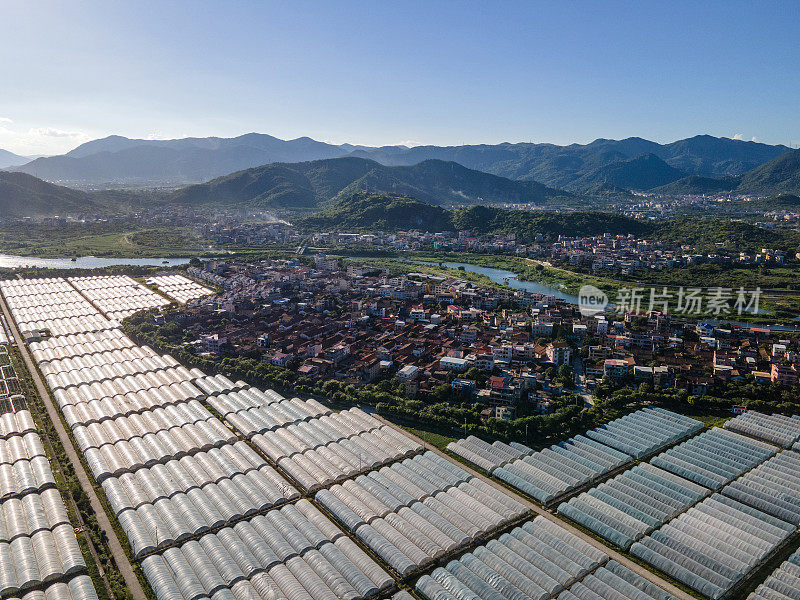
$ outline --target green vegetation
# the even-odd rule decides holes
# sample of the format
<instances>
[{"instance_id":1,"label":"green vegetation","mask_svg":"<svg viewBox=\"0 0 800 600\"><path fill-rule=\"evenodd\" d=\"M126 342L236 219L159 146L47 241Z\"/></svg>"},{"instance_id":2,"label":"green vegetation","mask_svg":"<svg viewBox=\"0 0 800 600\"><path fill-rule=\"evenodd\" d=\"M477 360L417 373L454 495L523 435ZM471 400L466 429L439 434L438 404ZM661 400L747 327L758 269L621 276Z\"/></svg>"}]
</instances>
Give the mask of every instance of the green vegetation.
<instances>
[{"instance_id":1,"label":"green vegetation","mask_svg":"<svg viewBox=\"0 0 800 600\"><path fill-rule=\"evenodd\" d=\"M780 195L740 202L739 206L756 210L764 210L768 211L785 210L794 211L800 209L800 196L793 194L778 194Z\"/></svg>"},{"instance_id":2,"label":"green vegetation","mask_svg":"<svg viewBox=\"0 0 800 600\"><path fill-rule=\"evenodd\" d=\"M437 433L411 427L402 427L408 432L420 438L424 441L434 446L440 450L445 451L448 444L455 441L460 438L447 436Z\"/></svg>"},{"instance_id":3,"label":"green vegetation","mask_svg":"<svg viewBox=\"0 0 800 600\"><path fill-rule=\"evenodd\" d=\"M431 160L410 166L387 167L369 159L353 157L344 157L299 163L275 163L241 171L179 190L168 199L171 203L195 206L230 206L267 209L312 209L327 202L349 197L359 192L374 192L409 195L426 204L468 204L501 202L544 203L550 199L570 195L531 181L516 181L464 167L457 163Z\"/></svg>"},{"instance_id":4,"label":"green vegetation","mask_svg":"<svg viewBox=\"0 0 800 600\"><path fill-rule=\"evenodd\" d=\"M335 202L326 208L312 215L300 219L296 224L304 229L327 230L325 229L375 230L416 229L429 228L439 230L450 227L449 212L441 208L420 202L407 196L395 194L381 194L366 192L357 192Z\"/></svg>"},{"instance_id":5,"label":"green vegetation","mask_svg":"<svg viewBox=\"0 0 800 600\"><path fill-rule=\"evenodd\" d=\"M208 242L199 237L190 227L164 227L144 229L131 223L107 223L70 223L59 225L24 223L0 226L0 252L21 255L44 257L78 257L83 256L144 258L149 257L183 257L209 254Z\"/></svg>"},{"instance_id":6,"label":"green vegetation","mask_svg":"<svg viewBox=\"0 0 800 600\"><path fill-rule=\"evenodd\" d=\"M768 413L778 413L790 415L800 414L800 386L787 387L774 384L755 383L751 376L744 379L716 385L707 395L691 395L687 390L665 389L653 389L648 383L634 387L631 382L617 382L604 378L595 389L596 404L607 410L622 409L634 401L638 404L650 403L663 406L685 414L703 416L697 417L708 425L717 425L732 416L732 406L746 406L750 409Z\"/></svg>"},{"instance_id":7,"label":"green vegetation","mask_svg":"<svg viewBox=\"0 0 800 600\"><path fill-rule=\"evenodd\" d=\"M744 174L737 191L744 193L765 194L800 194L800 150L795 150L781 155L774 159Z\"/></svg>"},{"instance_id":8,"label":"green vegetation","mask_svg":"<svg viewBox=\"0 0 800 600\"><path fill-rule=\"evenodd\" d=\"M581 190L589 188L596 189L598 185L609 186L616 189L633 190L646 190L667 184L683 177L686 173L669 165L658 157L651 153L647 153L629 159L616 161L591 170L569 184L568 189Z\"/></svg>"},{"instance_id":9,"label":"green vegetation","mask_svg":"<svg viewBox=\"0 0 800 600\"><path fill-rule=\"evenodd\" d=\"M718 178L706 177L698 175L692 175L650 190L655 193L666 195L714 194L733 190L741 181L741 177L726 177Z\"/></svg>"},{"instance_id":10,"label":"green vegetation","mask_svg":"<svg viewBox=\"0 0 800 600\"><path fill-rule=\"evenodd\" d=\"M39 216L101 214L111 216L130 213L134 207L141 207L149 205L159 196L153 192L135 192L115 190L107 190L88 192L52 184L25 173L0 171L0 218L18 218Z\"/></svg>"},{"instance_id":11,"label":"green vegetation","mask_svg":"<svg viewBox=\"0 0 800 600\"><path fill-rule=\"evenodd\" d=\"M779 248L794 252L800 249L800 236L796 231L785 229L765 229L743 222L703 218L681 218L663 221L642 221L611 213L578 211L557 213L514 210L483 206L474 206L448 211L430 207L411 198L388 194L370 194L362 193L342 198L316 214L299 220L296 224L302 229L315 230L321 228L341 230L355 229L392 231L412 227L427 231L467 230L475 234L513 233L521 240L535 240L554 241L560 236L621 235L631 234L676 243L689 242L699 250L716 250L757 251L764 247ZM419 218L415 220L414 213L419 212Z\"/></svg>"},{"instance_id":12,"label":"green vegetation","mask_svg":"<svg viewBox=\"0 0 800 600\"><path fill-rule=\"evenodd\" d=\"M18 349L12 347L11 355L14 368L19 378L27 404L37 424L37 429L48 451L57 485L74 526L80 528L76 533L90 575L101 600L109 599L108 590L116 600L132 599L132 595L113 559L105 533L99 523L86 494L78 479L73 466L66 453L54 425L47 415L47 410L30 377ZM101 577L97 562L101 563L105 578Z\"/></svg>"}]
</instances>

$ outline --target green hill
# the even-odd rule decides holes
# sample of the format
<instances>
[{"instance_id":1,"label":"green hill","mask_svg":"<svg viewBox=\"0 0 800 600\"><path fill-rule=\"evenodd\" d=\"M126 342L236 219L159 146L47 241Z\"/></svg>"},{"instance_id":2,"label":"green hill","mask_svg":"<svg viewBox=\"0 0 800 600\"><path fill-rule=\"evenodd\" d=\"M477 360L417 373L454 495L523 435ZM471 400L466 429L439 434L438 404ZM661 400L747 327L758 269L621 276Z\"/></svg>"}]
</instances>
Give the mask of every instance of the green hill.
<instances>
[{"instance_id":1,"label":"green hill","mask_svg":"<svg viewBox=\"0 0 800 600\"><path fill-rule=\"evenodd\" d=\"M737 188L737 192L759 194L800 194L800 149L786 153L744 174L740 184Z\"/></svg>"},{"instance_id":2,"label":"green hill","mask_svg":"<svg viewBox=\"0 0 800 600\"><path fill-rule=\"evenodd\" d=\"M782 194L748 201L740 203L743 207L768 211L785 210L792 211L800 210L800 196L792 194Z\"/></svg>"},{"instance_id":3,"label":"green hill","mask_svg":"<svg viewBox=\"0 0 800 600\"><path fill-rule=\"evenodd\" d=\"M599 185L628 190L647 190L673 182L685 176L684 172L669 165L654 154L648 153L630 159L618 161L598 167L586 173L568 185L568 189L577 190L592 189Z\"/></svg>"},{"instance_id":4,"label":"green hill","mask_svg":"<svg viewBox=\"0 0 800 600\"><path fill-rule=\"evenodd\" d=\"M559 235L574 236L587 236L608 233L613 235L633 233L639 235L644 235L652 231L649 223L610 213L581 211L558 213L512 210L481 206L475 206L452 211L453 230L469 230L476 233L514 233L525 239L534 239L539 236L546 240L556 240Z\"/></svg>"},{"instance_id":5,"label":"green hill","mask_svg":"<svg viewBox=\"0 0 800 600\"><path fill-rule=\"evenodd\" d=\"M418 229L430 231L451 230L450 212L440 207L424 203L404 195L360 191L341 197L317 213L298 220L295 225L303 229L326 230L334 229L357 230L390 231L409 229Z\"/></svg>"},{"instance_id":6,"label":"green hill","mask_svg":"<svg viewBox=\"0 0 800 600\"><path fill-rule=\"evenodd\" d=\"M310 209L341 197L349 197L358 191L379 192L409 195L424 203L448 205L506 202L540 204L568 194L531 181L516 181L466 168L456 163L432 160L409 166L387 167L371 160L352 157L297 163L275 163L241 171L200 184L184 188L172 194L170 201L177 204L204 205L233 205L251 208L291 208Z\"/></svg>"},{"instance_id":7,"label":"green hill","mask_svg":"<svg viewBox=\"0 0 800 600\"><path fill-rule=\"evenodd\" d=\"M475 234L514 233L519 239L552 241L561 236L632 235L678 243L690 242L700 248L714 249L720 243L744 250L751 250L763 247L775 247L795 251L800 245L800 237L792 230L760 228L744 222L699 218L683 218L664 221L639 220L612 213L578 211L561 213L505 209L497 207L473 206L449 210L427 204L403 195L381 193L357 192L349 196L340 198L315 214L296 220L296 227L309 231L392 231L414 229L431 232L467 230Z\"/></svg>"},{"instance_id":8,"label":"green hill","mask_svg":"<svg viewBox=\"0 0 800 600\"><path fill-rule=\"evenodd\" d=\"M4 172L0 171L0 217L15 218L36 216L71 215L84 214L88 212L97 211L100 205L92 194L51 184L24 173Z\"/></svg>"},{"instance_id":9,"label":"green hill","mask_svg":"<svg viewBox=\"0 0 800 600\"><path fill-rule=\"evenodd\" d=\"M361 191L338 199L315 214L298 219L294 224L302 229L311 230L356 230L389 231L416 229L429 232L463 230L468 230L476 234L497 233L514 233L524 239L534 239L538 236L548 240L556 239L560 235L583 236L607 233L614 235L631 233L643 235L653 232L653 225L647 221L640 221L619 215L597 212L581 212L557 213L515 210L483 206L473 206L449 210L423 203L404 195L366 192Z\"/></svg>"},{"instance_id":10,"label":"green hill","mask_svg":"<svg viewBox=\"0 0 800 600\"><path fill-rule=\"evenodd\" d=\"M692 175L650 190L655 193L667 195L684 195L715 194L734 190L741 180L741 177L735 177L713 178L696 175Z\"/></svg>"}]
</instances>

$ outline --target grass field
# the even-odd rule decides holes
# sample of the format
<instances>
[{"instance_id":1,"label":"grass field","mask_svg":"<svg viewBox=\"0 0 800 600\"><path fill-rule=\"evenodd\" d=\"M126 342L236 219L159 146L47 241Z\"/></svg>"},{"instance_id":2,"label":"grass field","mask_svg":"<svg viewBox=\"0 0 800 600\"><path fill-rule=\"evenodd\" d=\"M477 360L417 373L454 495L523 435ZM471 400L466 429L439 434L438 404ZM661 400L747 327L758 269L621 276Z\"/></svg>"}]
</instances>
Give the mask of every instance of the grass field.
<instances>
[{"instance_id":1,"label":"grass field","mask_svg":"<svg viewBox=\"0 0 800 600\"><path fill-rule=\"evenodd\" d=\"M0 227L0 252L18 255L61 258L85 256L138 258L157 257L189 257L207 254L212 251L209 243L201 238L190 228L170 228L162 227L141 229L115 224L72 224L60 226L24 224Z\"/></svg>"},{"instance_id":2,"label":"grass field","mask_svg":"<svg viewBox=\"0 0 800 600\"><path fill-rule=\"evenodd\" d=\"M457 438L445 436L441 434L404 426L400 425L400 427L424 440L426 442L438 448L439 450L444 451L449 443L456 441Z\"/></svg>"}]
</instances>

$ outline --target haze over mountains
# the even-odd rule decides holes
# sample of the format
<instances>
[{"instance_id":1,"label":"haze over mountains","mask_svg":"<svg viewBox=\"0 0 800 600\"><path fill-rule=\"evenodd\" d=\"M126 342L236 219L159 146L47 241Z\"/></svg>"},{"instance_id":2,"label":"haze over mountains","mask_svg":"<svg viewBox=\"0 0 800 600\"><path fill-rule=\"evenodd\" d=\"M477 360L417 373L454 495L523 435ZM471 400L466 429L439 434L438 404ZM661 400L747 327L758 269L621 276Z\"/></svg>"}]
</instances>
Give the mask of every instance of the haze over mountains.
<instances>
[{"instance_id":1,"label":"haze over mountains","mask_svg":"<svg viewBox=\"0 0 800 600\"><path fill-rule=\"evenodd\" d=\"M585 145L558 146L553 144L512 143L453 146L422 146L410 148L403 146L371 147L327 144L306 137L285 141L268 135L252 133L233 138L191 138L171 140L139 140L113 136L85 143L65 155L37 159L15 169L49 181L73 185L159 186L198 183L241 170L276 162L294 163L347 156L367 158L387 166L411 166L430 159L455 162L465 167L517 180L536 181L549 186L574 191L592 191L598 188L646 189L669 183L690 175L717 177L740 175L787 152L791 148L702 135L668 144L660 144L639 138L616 140L600 139ZM631 165L625 163L643 156L649 157Z\"/></svg>"},{"instance_id":2,"label":"haze over mountains","mask_svg":"<svg viewBox=\"0 0 800 600\"><path fill-rule=\"evenodd\" d=\"M305 138L285 141L263 134L250 134L236 138L190 138L178 140L134 140L115 135L83 144L65 155L38 159L0 173L0 208L6 217L114 211L146 204L171 203L210 208L225 207L276 210L317 210L359 192L401 194L429 205L449 206L506 203L574 205L589 195L622 194L632 190L673 194L733 192L769 196L800 193L800 150L705 135L663 145L636 138L621 140L597 140L587 145L507 144L450 147L386 147L338 146ZM141 194L107 191L79 196L73 188L50 185L41 179L80 188L101 189L127 187L180 187L174 190Z\"/></svg>"},{"instance_id":3,"label":"haze over mountains","mask_svg":"<svg viewBox=\"0 0 800 600\"><path fill-rule=\"evenodd\" d=\"M30 162L30 158L18 155L0 148L0 169L21 165Z\"/></svg>"},{"instance_id":4,"label":"haze over mountains","mask_svg":"<svg viewBox=\"0 0 800 600\"><path fill-rule=\"evenodd\" d=\"M516 181L464 167L456 163L437 160L427 160L415 165L387 167L372 160L350 156L346 157L291 164L277 163L240 171L205 183L182 188L170 197L170 202L195 205L234 205L265 209L291 208L312 209L326 202L361 191L403 194L430 205L515 203L542 204L555 198L570 196L564 192L530 181Z\"/></svg>"}]
</instances>

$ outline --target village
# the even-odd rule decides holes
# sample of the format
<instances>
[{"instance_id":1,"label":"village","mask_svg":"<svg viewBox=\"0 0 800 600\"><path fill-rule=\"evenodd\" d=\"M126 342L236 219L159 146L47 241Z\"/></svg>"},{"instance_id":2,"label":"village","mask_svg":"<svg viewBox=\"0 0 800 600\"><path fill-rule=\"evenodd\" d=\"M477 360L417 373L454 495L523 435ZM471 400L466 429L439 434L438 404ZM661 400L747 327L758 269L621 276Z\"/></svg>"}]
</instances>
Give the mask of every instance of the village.
<instances>
[{"instance_id":1,"label":"village","mask_svg":"<svg viewBox=\"0 0 800 600\"><path fill-rule=\"evenodd\" d=\"M400 231L391 233L381 232L320 232L304 235L285 223L245 224L227 220L222 220L203 228L202 234L219 244L261 244L266 243L296 245L303 251L333 249L376 249L400 252L433 251L438 252L504 254L548 261L589 272L616 271L626 276L638 269L660 270L695 264L745 265L764 264L782 265L797 258L780 249L762 248L756 252L734 252L726 250L721 242L719 250L699 251L690 244L674 244L629 235L558 236L556 240L546 241L540 234L534 240L523 240L513 233L505 234L476 235L469 231L445 232Z\"/></svg>"},{"instance_id":2,"label":"village","mask_svg":"<svg viewBox=\"0 0 800 600\"><path fill-rule=\"evenodd\" d=\"M749 380L762 384L797 385L799 356L795 339L776 339L769 329L676 319L665 313L582 315L577 306L552 296L481 285L456 278L419 273L392 275L380 268L352 264L341 267L338 259L317 254L313 267L296 259L237 264L214 261L189 268L188 275L223 288L222 294L194 301L179 312L160 317L178 321L199 354L254 357L313 380L335 380L356 384L391 379L402 381L407 398L448 385L451 398L481 403L492 417L512 419L524 414L547 413L556 397L568 390L591 404L593 388L601 381L687 390L688 394L702 396L730 382Z\"/></svg>"}]
</instances>

